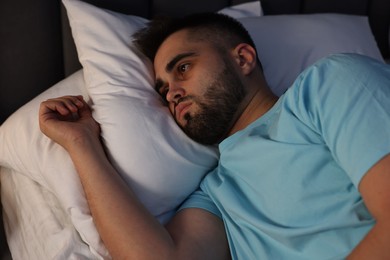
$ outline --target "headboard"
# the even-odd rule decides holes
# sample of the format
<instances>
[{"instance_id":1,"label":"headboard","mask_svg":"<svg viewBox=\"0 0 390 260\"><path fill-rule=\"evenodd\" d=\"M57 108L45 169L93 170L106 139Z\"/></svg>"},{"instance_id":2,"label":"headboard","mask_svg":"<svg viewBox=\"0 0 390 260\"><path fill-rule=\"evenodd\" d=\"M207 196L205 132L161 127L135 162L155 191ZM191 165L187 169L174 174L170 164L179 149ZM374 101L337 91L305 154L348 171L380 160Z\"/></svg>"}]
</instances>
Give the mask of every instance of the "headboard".
<instances>
[{"instance_id":1,"label":"headboard","mask_svg":"<svg viewBox=\"0 0 390 260\"><path fill-rule=\"evenodd\" d=\"M0 124L13 112L19 107L49 87L77 70L81 67L78 61L75 48L67 21L66 13L59 0L2 0L0 6ZM370 24L382 54L386 60L390 58L389 44L390 0L261 0L264 15L330 12L364 15L369 16ZM248 0L136 0L85 0L95 5L116 11L151 18L157 15L166 15L179 16L195 12L210 11L215 11L227 6L251 1Z\"/></svg>"}]
</instances>

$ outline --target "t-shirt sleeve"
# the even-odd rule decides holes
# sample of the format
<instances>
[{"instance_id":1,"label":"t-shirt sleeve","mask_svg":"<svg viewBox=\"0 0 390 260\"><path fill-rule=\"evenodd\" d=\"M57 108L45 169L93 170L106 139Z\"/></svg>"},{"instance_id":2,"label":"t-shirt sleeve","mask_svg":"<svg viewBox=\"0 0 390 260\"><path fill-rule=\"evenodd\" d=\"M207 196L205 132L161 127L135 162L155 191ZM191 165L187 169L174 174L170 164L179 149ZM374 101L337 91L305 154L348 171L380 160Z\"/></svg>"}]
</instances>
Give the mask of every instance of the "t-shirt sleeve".
<instances>
[{"instance_id":1,"label":"t-shirt sleeve","mask_svg":"<svg viewBox=\"0 0 390 260\"><path fill-rule=\"evenodd\" d=\"M319 62L301 74L297 80L292 102L296 102L297 111L302 120L321 136L336 162L344 169L357 187L364 174L377 162L386 155L390 153L390 66L364 56L348 54L341 54L332 56Z\"/></svg>"},{"instance_id":2,"label":"t-shirt sleeve","mask_svg":"<svg viewBox=\"0 0 390 260\"><path fill-rule=\"evenodd\" d=\"M207 194L205 193L200 189L190 195L183 203L178 210L178 211L189 208L200 208L205 210L217 216L222 219L222 217L221 213L213 202Z\"/></svg>"}]
</instances>

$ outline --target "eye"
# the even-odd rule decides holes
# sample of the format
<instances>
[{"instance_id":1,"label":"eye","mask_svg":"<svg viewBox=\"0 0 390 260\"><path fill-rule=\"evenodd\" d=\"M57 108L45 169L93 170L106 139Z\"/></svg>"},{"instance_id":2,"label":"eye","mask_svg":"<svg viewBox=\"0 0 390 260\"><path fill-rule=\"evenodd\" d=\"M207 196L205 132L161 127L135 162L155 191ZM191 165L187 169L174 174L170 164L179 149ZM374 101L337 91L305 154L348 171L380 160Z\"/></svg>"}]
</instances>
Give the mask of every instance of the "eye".
<instances>
[{"instance_id":1,"label":"eye","mask_svg":"<svg viewBox=\"0 0 390 260\"><path fill-rule=\"evenodd\" d=\"M159 91L158 91L163 100L165 104L168 104L167 96L168 94L169 88L168 86L164 86L160 88Z\"/></svg>"},{"instance_id":2,"label":"eye","mask_svg":"<svg viewBox=\"0 0 390 260\"><path fill-rule=\"evenodd\" d=\"M190 68L190 64L189 63L185 63L180 65L179 65L177 69L179 73L183 74L184 73Z\"/></svg>"},{"instance_id":3,"label":"eye","mask_svg":"<svg viewBox=\"0 0 390 260\"><path fill-rule=\"evenodd\" d=\"M156 79L155 85L154 87L156 91L161 96L164 101L166 101L166 96L169 90L167 84L160 79Z\"/></svg>"},{"instance_id":4,"label":"eye","mask_svg":"<svg viewBox=\"0 0 390 260\"><path fill-rule=\"evenodd\" d=\"M161 87L159 91L159 93L165 103L168 103L167 99L167 95L169 90L168 87Z\"/></svg>"}]
</instances>

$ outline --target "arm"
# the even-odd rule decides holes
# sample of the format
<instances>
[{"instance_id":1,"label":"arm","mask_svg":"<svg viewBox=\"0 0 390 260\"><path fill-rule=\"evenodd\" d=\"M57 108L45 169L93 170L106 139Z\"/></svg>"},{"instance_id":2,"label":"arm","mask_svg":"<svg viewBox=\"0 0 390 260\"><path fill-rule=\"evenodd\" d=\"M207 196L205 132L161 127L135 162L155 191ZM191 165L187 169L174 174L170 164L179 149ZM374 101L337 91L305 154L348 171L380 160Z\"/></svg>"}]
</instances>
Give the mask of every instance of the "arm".
<instances>
[{"instance_id":1,"label":"arm","mask_svg":"<svg viewBox=\"0 0 390 260\"><path fill-rule=\"evenodd\" d=\"M373 228L355 249L347 259L390 259L390 154L388 154L371 168L362 179L360 184L359 189L368 208L371 213L376 220L376 224Z\"/></svg>"},{"instance_id":2,"label":"arm","mask_svg":"<svg viewBox=\"0 0 390 260\"><path fill-rule=\"evenodd\" d=\"M59 99L49 100L41 104L40 113L40 123L42 131L56 142L63 146L69 153L74 163L85 191L92 215L100 235L107 248L114 259L122 259L126 258L135 259L220 259L229 258L229 252L223 224L219 218L201 209L187 209L179 212L165 228L146 210L129 188L125 184L107 159L99 138L99 126L93 119L87 104L79 97L64 97Z\"/></svg>"}]
</instances>

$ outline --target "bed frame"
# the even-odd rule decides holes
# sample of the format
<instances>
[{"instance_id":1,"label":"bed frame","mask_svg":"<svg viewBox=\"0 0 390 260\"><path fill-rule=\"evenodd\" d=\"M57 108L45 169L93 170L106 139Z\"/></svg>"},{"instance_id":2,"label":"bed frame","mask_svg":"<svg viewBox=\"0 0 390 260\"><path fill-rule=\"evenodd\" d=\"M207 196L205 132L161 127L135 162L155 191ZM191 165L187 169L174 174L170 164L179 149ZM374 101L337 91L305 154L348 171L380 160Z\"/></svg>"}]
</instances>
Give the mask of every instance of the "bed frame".
<instances>
[{"instance_id":1,"label":"bed frame","mask_svg":"<svg viewBox=\"0 0 390 260\"><path fill-rule=\"evenodd\" d=\"M81 68L70 32L65 10L59 0L1 0L0 9L0 124L15 110L52 85ZM390 0L261 0L262 7L265 15L331 12L362 15L368 16L372 30L383 57L390 61L389 31L390 23ZM116 11L150 18L160 15L180 16L194 12L215 11L227 6L252 1L250 0L114 0L84 0L95 5ZM3 260L2 253L7 248L0 242L0 256Z\"/></svg>"},{"instance_id":2,"label":"bed frame","mask_svg":"<svg viewBox=\"0 0 390 260\"><path fill-rule=\"evenodd\" d=\"M13 112L19 107L52 85L81 68L78 61L74 44L70 32L65 11L60 0L2 0L0 6L0 124ZM384 59L390 59L389 41L390 5L390 0L261 0L265 15L330 12L365 15L369 16L370 24ZM194 12L215 11L227 6L252 1L250 0L114 0L85 0L98 6L125 13L137 15L149 18L162 14L166 15L179 16Z\"/></svg>"}]
</instances>

